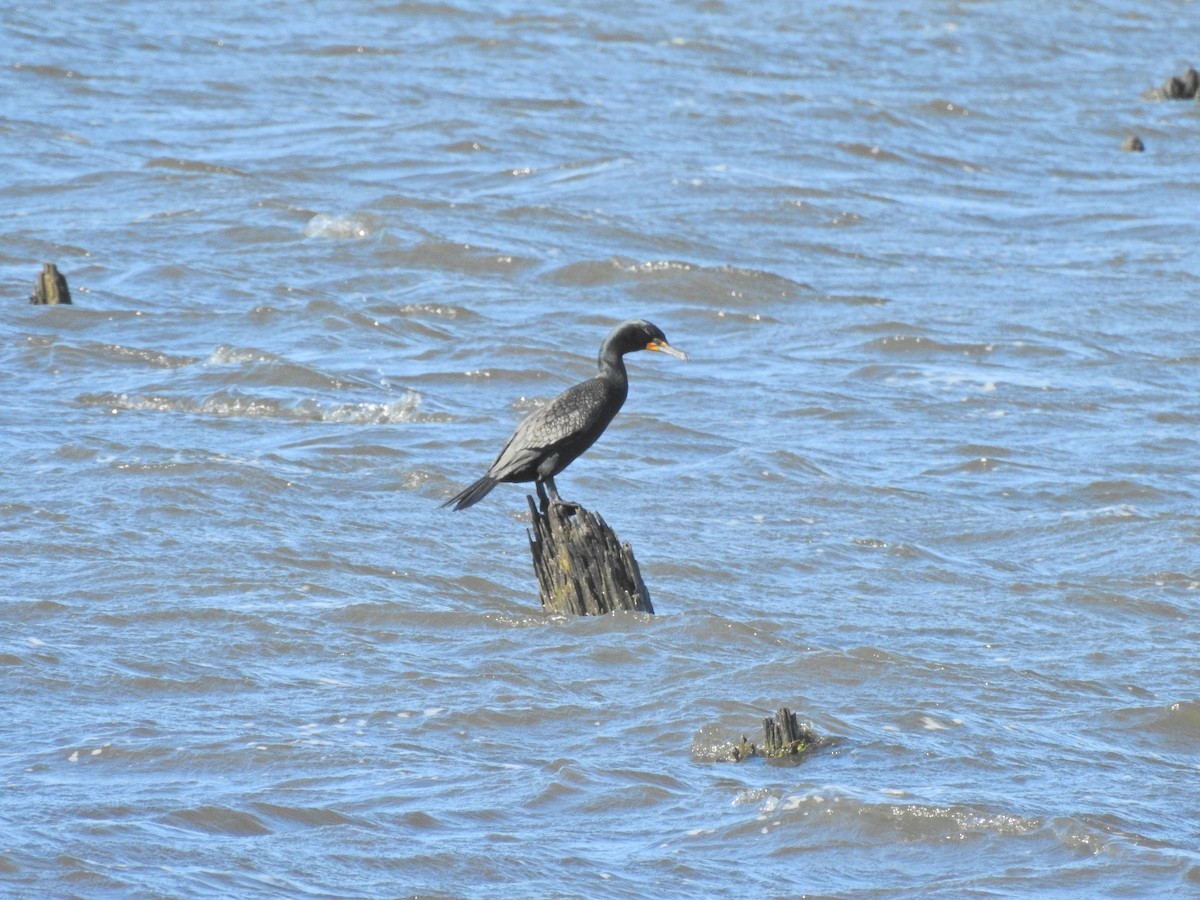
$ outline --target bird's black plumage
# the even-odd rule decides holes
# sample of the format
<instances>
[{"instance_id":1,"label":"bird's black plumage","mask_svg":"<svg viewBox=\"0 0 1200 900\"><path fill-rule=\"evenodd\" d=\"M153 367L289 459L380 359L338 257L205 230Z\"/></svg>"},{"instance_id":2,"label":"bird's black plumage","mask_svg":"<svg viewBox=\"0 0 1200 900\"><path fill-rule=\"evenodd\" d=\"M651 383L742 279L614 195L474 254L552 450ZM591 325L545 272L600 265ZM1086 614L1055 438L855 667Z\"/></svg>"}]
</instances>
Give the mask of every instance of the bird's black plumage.
<instances>
[{"instance_id":1,"label":"bird's black plumage","mask_svg":"<svg viewBox=\"0 0 1200 900\"><path fill-rule=\"evenodd\" d=\"M478 502L500 482L535 482L539 494L545 503L543 487L548 488L553 502L562 503L553 479L598 439L624 403L628 390L628 379L623 358L626 353L642 350L665 352L685 360L687 355L670 346L661 329L644 320L630 320L616 327L603 343L599 353L597 375L564 391L545 406L533 412L520 423L485 475L443 504L460 511Z\"/></svg>"}]
</instances>

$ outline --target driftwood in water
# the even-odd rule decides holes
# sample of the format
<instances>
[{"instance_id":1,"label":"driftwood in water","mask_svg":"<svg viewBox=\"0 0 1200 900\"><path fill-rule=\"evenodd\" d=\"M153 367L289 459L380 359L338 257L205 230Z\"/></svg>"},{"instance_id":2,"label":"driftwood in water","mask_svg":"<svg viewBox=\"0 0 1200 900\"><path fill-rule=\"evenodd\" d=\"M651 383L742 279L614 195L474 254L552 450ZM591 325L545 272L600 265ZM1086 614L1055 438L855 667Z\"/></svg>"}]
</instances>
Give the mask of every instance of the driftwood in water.
<instances>
[{"instance_id":1,"label":"driftwood in water","mask_svg":"<svg viewBox=\"0 0 1200 900\"><path fill-rule=\"evenodd\" d=\"M32 292L30 298L30 303L36 305L46 305L71 304L72 302L66 279L57 269L53 263L45 263Z\"/></svg>"},{"instance_id":2,"label":"driftwood in water","mask_svg":"<svg viewBox=\"0 0 1200 900\"><path fill-rule=\"evenodd\" d=\"M651 601L630 546L620 543L616 535L602 518L577 505L544 504L541 511L529 496L531 519L530 547L543 608L562 615L601 615L617 610L632 610L653 613Z\"/></svg>"},{"instance_id":3,"label":"driftwood in water","mask_svg":"<svg viewBox=\"0 0 1200 900\"><path fill-rule=\"evenodd\" d=\"M783 707L778 710L774 719L768 717L763 719L764 735L764 744L761 755L771 758L797 756L817 740L816 734L807 726L800 725L795 714L789 708Z\"/></svg>"},{"instance_id":4,"label":"driftwood in water","mask_svg":"<svg viewBox=\"0 0 1200 900\"><path fill-rule=\"evenodd\" d=\"M1200 73L1190 67L1182 76L1174 76L1168 79L1159 90L1159 96L1167 100L1190 99L1200 96Z\"/></svg>"},{"instance_id":5,"label":"driftwood in water","mask_svg":"<svg viewBox=\"0 0 1200 900\"><path fill-rule=\"evenodd\" d=\"M778 710L774 718L768 717L763 718L764 740L761 746L751 743L744 734L739 742L726 748L723 758L736 762L756 756L772 759L795 758L829 740L820 738L810 726L799 723L796 716L790 709L783 707Z\"/></svg>"}]
</instances>

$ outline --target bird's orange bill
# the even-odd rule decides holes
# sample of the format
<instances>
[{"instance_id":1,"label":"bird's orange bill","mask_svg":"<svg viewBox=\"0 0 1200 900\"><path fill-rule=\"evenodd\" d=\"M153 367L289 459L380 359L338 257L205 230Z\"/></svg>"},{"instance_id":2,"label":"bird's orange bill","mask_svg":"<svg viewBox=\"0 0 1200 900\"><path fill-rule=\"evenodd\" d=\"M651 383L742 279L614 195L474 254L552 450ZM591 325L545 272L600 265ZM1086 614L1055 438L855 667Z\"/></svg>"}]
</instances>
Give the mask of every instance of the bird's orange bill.
<instances>
[{"instance_id":1,"label":"bird's orange bill","mask_svg":"<svg viewBox=\"0 0 1200 900\"><path fill-rule=\"evenodd\" d=\"M671 346L664 340L661 341L656 339L651 341L646 345L646 349L652 351L664 352L677 358L686 361L688 358L686 353Z\"/></svg>"}]
</instances>

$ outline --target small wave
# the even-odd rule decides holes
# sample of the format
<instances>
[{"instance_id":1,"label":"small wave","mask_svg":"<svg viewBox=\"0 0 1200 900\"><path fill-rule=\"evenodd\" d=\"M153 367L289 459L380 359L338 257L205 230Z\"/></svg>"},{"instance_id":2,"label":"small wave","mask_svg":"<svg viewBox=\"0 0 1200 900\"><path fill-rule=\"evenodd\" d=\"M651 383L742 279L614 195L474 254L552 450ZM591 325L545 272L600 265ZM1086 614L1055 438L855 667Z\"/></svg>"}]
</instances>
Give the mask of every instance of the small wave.
<instances>
[{"instance_id":1,"label":"small wave","mask_svg":"<svg viewBox=\"0 0 1200 900\"><path fill-rule=\"evenodd\" d=\"M637 261L622 257L613 257L606 260L585 260L567 264L548 273L546 277L555 283L568 286L591 287L627 283L653 284L656 290L688 299L706 299L728 303L732 300L775 300L811 295L813 290L810 286L772 272L730 265L706 266L685 261L666 259Z\"/></svg>"},{"instance_id":2,"label":"small wave","mask_svg":"<svg viewBox=\"0 0 1200 900\"><path fill-rule=\"evenodd\" d=\"M235 836L259 836L271 834L272 830L259 818L255 815L227 807L210 805L189 809L178 810L170 814L168 818L174 824L205 833Z\"/></svg>"},{"instance_id":3,"label":"small wave","mask_svg":"<svg viewBox=\"0 0 1200 900\"><path fill-rule=\"evenodd\" d=\"M690 754L694 762L724 762L737 760L748 752L743 741L748 739L741 735L729 733L716 724L709 724L700 728L693 737Z\"/></svg>"},{"instance_id":4,"label":"small wave","mask_svg":"<svg viewBox=\"0 0 1200 900\"><path fill-rule=\"evenodd\" d=\"M195 174L218 174L242 177L248 177L247 173L229 166L201 161L169 157L156 157L145 163L145 168L160 168Z\"/></svg>"},{"instance_id":5,"label":"small wave","mask_svg":"<svg viewBox=\"0 0 1200 900\"><path fill-rule=\"evenodd\" d=\"M1006 466L1014 466L1018 465L1006 459L1000 459L993 456L979 456L954 465L926 469L921 473L925 476L941 476L959 474L987 474Z\"/></svg>"},{"instance_id":6,"label":"small wave","mask_svg":"<svg viewBox=\"0 0 1200 900\"><path fill-rule=\"evenodd\" d=\"M481 318L479 314L468 308L450 304L412 303L394 307L381 304L376 307L372 307L372 311L404 317L431 317L449 319L457 319L476 320Z\"/></svg>"},{"instance_id":7,"label":"small wave","mask_svg":"<svg viewBox=\"0 0 1200 900\"><path fill-rule=\"evenodd\" d=\"M217 373L215 377L237 387L255 385L273 388L319 390L341 390L351 386L353 382L286 359L268 351L258 349L220 345L212 351L203 364L212 369L233 368L233 372L225 374Z\"/></svg>"},{"instance_id":8,"label":"small wave","mask_svg":"<svg viewBox=\"0 0 1200 900\"><path fill-rule=\"evenodd\" d=\"M688 315L703 321L719 322L726 323L731 322L741 324L760 324L764 323L779 324L779 319L753 310L739 311L716 307L717 308L690 310Z\"/></svg>"},{"instance_id":9,"label":"small wave","mask_svg":"<svg viewBox=\"0 0 1200 900\"><path fill-rule=\"evenodd\" d=\"M133 411L172 412L228 418L274 418L344 424L391 424L425 420L419 412L421 395L410 391L398 399L384 402L324 403L314 398L306 398L299 401L241 395L223 392L198 400L193 398L158 394L103 393L82 395L76 399L81 405L103 407L114 413Z\"/></svg>"},{"instance_id":10,"label":"small wave","mask_svg":"<svg viewBox=\"0 0 1200 900\"><path fill-rule=\"evenodd\" d=\"M986 167L978 163L941 154L935 154L918 152L914 154L916 158L923 160L935 166L948 168L968 173L987 172Z\"/></svg>"},{"instance_id":11,"label":"small wave","mask_svg":"<svg viewBox=\"0 0 1200 900\"><path fill-rule=\"evenodd\" d=\"M915 106L918 111L931 112L940 115L945 115L959 117L966 117L973 114L971 110L963 104L943 99L935 99Z\"/></svg>"},{"instance_id":12,"label":"small wave","mask_svg":"<svg viewBox=\"0 0 1200 900\"><path fill-rule=\"evenodd\" d=\"M879 161L898 162L906 161L904 157L896 153L888 151L877 145L871 145L859 143L844 143L839 145L840 149L852 155Z\"/></svg>"},{"instance_id":13,"label":"small wave","mask_svg":"<svg viewBox=\"0 0 1200 900\"><path fill-rule=\"evenodd\" d=\"M461 153L491 152L492 148L487 145L475 140L461 140L446 145L442 148L444 152Z\"/></svg>"},{"instance_id":14,"label":"small wave","mask_svg":"<svg viewBox=\"0 0 1200 900\"><path fill-rule=\"evenodd\" d=\"M420 402L420 395L410 391L405 397L386 403L378 403L368 402L339 405L324 411L323 421L347 424L391 424L418 420L416 413Z\"/></svg>"},{"instance_id":15,"label":"small wave","mask_svg":"<svg viewBox=\"0 0 1200 900\"><path fill-rule=\"evenodd\" d=\"M852 306L885 306L891 302L888 298L864 294L821 294L818 299L827 302L840 303Z\"/></svg>"},{"instance_id":16,"label":"small wave","mask_svg":"<svg viewBox=\"0 0 1200 900\"><path fill-rule=\"evenodd\" d=\"M1085 498L1112 506L1119 505L1126 506L1137 501L1145 502L1163 499L1163 493L1151 485L1130 479L1093 480L1078 493Z\"/></svg>"},{"instance_id":17,"label":"small wave","mask_svg":"<svg viewBox=\"0 0 1200 900\"><path fill-rule=\"evenodd\" d=\"M220 345L211 352L205 361L205 365L227 365L245 363L277 362L281 359L276 355L268 352L252 348L240 348L227 345Z\"/></svg>"},{"instance_id":18,"label":"small wave","mask_svg":"<svg viewBox=\"0 0 1200 900\"><path fill-rule=\"evenodd\" d=\"M577 98L569 97L514 97L497 100L497 105L504 108L539 111L546 110L573 110L585 108L586 104ZM476 39L480 42L492 43L494 39L490 37Z\"/></svg>"},{"instance_id":19,"label":"small wave","mask_svg":"<svg viewBox=\"0 0 1200 900\"><path fill-rule=\"evenodd\" d=\"M867 807L866 818L874 820L872 824L888 831L897 830L907 840L958 840L974 835L990 834L1015 836L1029 834L1043 827L1040 819L964 806L943 807L920 804L887 804Z\"/></svg>"},{"instance_id":20,"label":"small wave","mask_svg":"<svg viewBox=\"0 0 1200 900\"><path fill-rule=\"evenodd\" d=\"M1152 728L1180 737L1186 737L1194 743L1200 741L1200 702L1192 700L1173 703L1157 719Z\"/></svg>"},{"instance_id":21,"label":"small wave","mask_svg":"<svg viewBox=\"0 0 1200 900\"><path fill-rule=\"evenodd\" d=\"M50 347L54 364L76 366L92 371L96 366L121 365L129 364L158 369L179 369L193 364L199 360L195 357L173 354L152 349L128 346L120 344L83 343L75 345L60 341L49 341L44 346Z\"/></svg>"},{"instance_id":22,"label":"small wave","mask_svg":"<svg viewBox=\"0 0 1200 900\"><path fill-rule=\"evenodd\" d=\"M1148 734L1165 740L1168 744L1181 747L1193 747L1200 741L1200 700L1185 700L1172 703L1165 707L1160 706L1129 708L1116 711L1112 716L1111 727L1128 732Z\"/></svg>"},{"instance_id":23,"label":"small wave","mask_svg":"<svg viewBox=\"0 0 1200 900\"><path fill-rule=\"evenodd\" d=\"M332 44L323 46L304 49L300 51L305 54L321 57L333 57L371 55L385 56L399 54L401 51L393 47L377 47L365 44Z\"/></svg>"},{"instance_id":24,"label":"small wave","mask_svg":"<svg viewBox=\"0 0 1200 900\"><path fill-rule=\"evenodd\" d=\"M53 65L31 64L17 62L12 64L11 68L15 71L27 72L38 76L59 79L90 79L94 77L72 70Z\"/></svg>"},{"instance_id":25,"label":"small wave","mask_svg":"<svg viewBox=\"0 0 1200 900\"><path fill-rule=\"evenodd\" d=\"M319 213L309 220L304 229L304 237L337 240L351 240L369 237L381 231L381 224L377 217L361 213L334 215Z\"/></svg>"},{"instance_id":26,"label":"small wave","mask_svg":"<svg viewBox=\"0 0 1200 900\"><path fill-rule=\"evenodd\" d=\"M388 248L384 255L388 261L400 265L477 274L507 274L531 267L536 263L532 259L478 247L470 244L436 240L426 240L410 246Z\"/></svg>"},{"instance_id":27,"label":"small wave","mask_svg":"<svg viewBox=\"0 0 1200 900\"><path fill-rule=\"evenodd\" d=\"M1123 522L1148 520L1152 517L1135 505L1122 503L1107 505L1101 507L1070 510L1060 514L1059 520L1064 523L1092 523L1101 524L1119 521Z\"/></svg>"},{"instance_id":28,"label":"small wave","mask_svg":"<svg viewBox=\"0 0 1200 900\"><path fill-rule=\"evenodd\" d=\"M257 802L252 804L255 811L264 818L272 820L284 829L303 828L363 824L362 820L356 819L331 809L315 807L288 806L264 802Z\"/></svg>"},{"instance_id":29,"label":"small wave","mask_svg":"<svg viewBox=\"0 0 1200 900\"><path fill-rule=\"evenodd\" d=\"M991 352L996 348L991 344L946 343L926 336L914 334L901 334L877 338L866 343L865 349L894 354L954 353L969 356L982 356Z\"/></svg>"},{"instance_id":30,"label":"small wave","mask_svg":"<svg viewBox=\"0 0 1200 900\"><path fill-rule=\"evenodd\" d=\"M935 805L918 802L879 802L867 797L850 796L819 789L809 792L770 798L761 805L760 822L770 818L778 825L795 816L820 819L831 830L905 842L933 842L958 841L981 835L1020 836L1040 832L1046 823L1038 817L1023 816L973 805Z\"/></svg>"}]
</instances>

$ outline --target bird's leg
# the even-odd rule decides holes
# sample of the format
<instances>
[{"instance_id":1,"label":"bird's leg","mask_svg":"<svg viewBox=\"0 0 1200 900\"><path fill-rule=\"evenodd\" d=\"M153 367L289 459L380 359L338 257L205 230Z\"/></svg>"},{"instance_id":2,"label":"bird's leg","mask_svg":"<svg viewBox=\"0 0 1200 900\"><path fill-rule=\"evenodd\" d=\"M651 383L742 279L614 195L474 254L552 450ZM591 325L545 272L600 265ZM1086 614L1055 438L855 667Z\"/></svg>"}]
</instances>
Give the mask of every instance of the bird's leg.
<instances>
[{"instance_id":1,"label":"bird's leg","mask_svg":"<svg viewBox=\"0 0 1200 900\"><path fill-rule=\"evenodd\" d=\"M562 500L558 493L552 476L545 479L545 483L549 491L552 504L556 506L561 507L568 512L578 511L580 508L579 504Z\"/></svg>"},{"instance_id":2,"label":"bird's leg","mask_svg":"<svg viewBox=\"0 0 1200 900\"><path fill-rule=\"evenodd\" d=\"M539 499L542 512L544 514L549 507L550 501L546 493L543 480L539 478L535 480L535 487Z\"/></svg>"}]
</instances>

